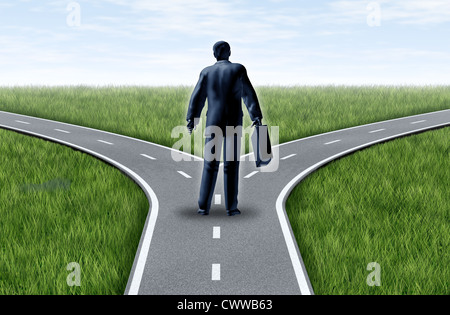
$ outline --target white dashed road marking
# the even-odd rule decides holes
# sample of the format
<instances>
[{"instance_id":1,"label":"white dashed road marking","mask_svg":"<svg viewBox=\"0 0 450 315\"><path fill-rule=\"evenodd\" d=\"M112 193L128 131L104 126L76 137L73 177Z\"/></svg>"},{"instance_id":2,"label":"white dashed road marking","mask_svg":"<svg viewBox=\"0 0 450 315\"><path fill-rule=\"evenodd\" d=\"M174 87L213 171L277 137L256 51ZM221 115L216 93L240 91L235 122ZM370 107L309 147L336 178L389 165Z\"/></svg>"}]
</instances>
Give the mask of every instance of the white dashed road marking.
<instances>
[{"instance_id":1,"label":"white dashed road marking","mask_svg":"<svg viewBox=\"0 0 450 315\"><path fill-rule=\"evenodd\" d=\"M280 159L282 160L286 160L291 158L297 155L298 154L292 154L283 158Z\"/></svg>"},{"instance_id":2,"label":"white dashed road marking","mask_svg":"<svg viewBox=\"0 0 450 315\"><path fill-rule=\"evenodd\" d=\"M155 160L157 159L153 157L145 154L142 154L140 155L151 160Z\"/></svg>"},{"instance_id":3,"label":"white dashed road marking","mask_svg":"<svg viewBox=\"0 0 450 315\"><path fill-rule=\"evenodd\" d=\"M23 124L30 125L30 123L18 120L15 121L15 122Z\"/></svg>"},{"instance_id":4,"label":"white dashed road marking","mask_svg":"<svg viewBox=\"0 0 450 315\"><path fill-rule=\"evenodd\" d=\"M213 239L220 239L221 237L221 228L216 226L216 227L213 228Z\"/></svg>"},{"instance_id":5,"label":"white dashed road marking","mask_svg":"<svg viewBox=\"0 0 450 315\"><path fill-rule=\"evenodd\" d=\"M255 171L253 172L243 178L248 179L252 177L258 173L259 173L259 171Z\"/></svg>"},{"instance_id":6,"label":"white dashed road marking","mask_svg":"<svg viewBox=\"0 0 450 315\"><path fill-rule=\"evenodd\" d=\"M368 132L371 134L376 133L387 130L385 129L380 129L372 131Z\"/></svg>"},{"instance_id":7,"label":"white dashed road marking","mask_svg":"<svg viewBox=\"0 0 450 315\"><path fill-rule=\"evenodd\" d=\"M221 265L219 264L213 264L212 267L212 281L220 281L221 279Z\"/></svg>"},{"instance_id":8,"label":"white dashed road marking","mask_svg":"<svg viewBox=\"0 0 450 315\"><path fill-rule=\"evenodd\" d=\"M63 133L70 134L70 132L68 131L63 130L59 129L54 129L55 131Z\"/></svg>"},{"instance_id":9,"label":"white dashed road marking","mask_svg":"<svg viewBox=\"0 0 450 315\"><path fill-rule=\"evenodd\" d=\"M109 145L113 145L115 144L105 141L101 140L97 140L98 142L103 143Z\"/></svg>"},{"instance_id":10,"label":"white dashed road marking","mask_svg":"<svg viewBox=\"0 0 450 315\"><path fill-rule=\"evenodd\" d=\"M340 142L343 140L334 140L336 141L332 141L324 144L324 145L328 145Z\"/></svg>"},{"instance_id":11,"label":"white dashed road marking","mask_svg":"<svg viewBox=\"0 0 450 315\"><path fill-rule=\"evenodd\" d=\"M191 179L192 177L185 173L186 172L178 171L178 173L188 179Z\"/></svg>"},{"instance_id":12,"label":"white dashed road marking","mask_svg":"<svg viewBox=\"0 0 450 315\"><path fill-rule=\"evenodd\" d=\"M426 120L423 120L419 121L411 122L411 124L417 124L421 123L426 122Z\"/></svg>"}]
</instances>

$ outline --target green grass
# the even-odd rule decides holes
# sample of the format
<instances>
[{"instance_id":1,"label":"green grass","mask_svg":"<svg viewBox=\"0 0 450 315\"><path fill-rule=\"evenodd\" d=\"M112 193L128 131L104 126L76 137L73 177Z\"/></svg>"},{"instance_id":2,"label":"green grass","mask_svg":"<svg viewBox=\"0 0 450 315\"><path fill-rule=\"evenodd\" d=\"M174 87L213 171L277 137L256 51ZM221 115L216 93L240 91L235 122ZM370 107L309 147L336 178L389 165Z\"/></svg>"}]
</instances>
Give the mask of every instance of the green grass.
<instances>
[{"instance_id":1,"label":"green grass","mask_svg":"<svg viewBox=\"0 0 450 315\"><path fill-rule=\"evenodd\" d=\"M0 229L2 233L0 265L0 294L122 294L125 286L148 209L148 203L140 189L119 172L88 156L57 145L1 131L0 198ZM402 256L414 246L429 240L434 241L427 248L427 254L440 255L448 260L448 238L440 242L428 236L429 230L418 228L417 239L405 233L404 220L418 220L413 213L405 215L395 204L403 199L402 195L389 194L381 200L380 187L365 187L368 192L374 189L374 205L384 204L390 207L379 214L363 212L363 200L370 201L368 194L350 194L338 216L331 220L323 205L328 204L333 209L339 209L338 200L323 198L329 196L327 184L336 184L336 180L359 183L357 177L334 176L335 168L329 167L327 181L313 183L314 174L308 180L312 187L302 184L287 204L301 217L293 219L300 224L299 244L307 263L316 293L410 293L423 292L430 293L448 291L448 270L441 266L428 275L429 269L420 272L415 285L405 284L404 269L394 270L400 261L411 275L415 270L416 257ZM76 87L0 87L0 110L82 125L143 139L171 147L177 139L170 138L174 126L185 125L185 117L192 87L106 87L100 88L80 86ZM450 108L450 86L430 87L258 87L257 91L265 118L264 122L280 128L280 143L324 132L378 121ZM366 265L374 260L382 264L382 288L365 287ZM67 288L66 278L69 273L65 268L69 262L79 262L82 268L82 286L78 288ZM448 236L448 225L442 225L442 214L431 211L428 218L424 209L425 222L431 221ZM320 209L305 212L305 200L297 200L308 187L310 204L316 203ZM58 178L63 180L59 182L64 188L69 178L70 190L34 189L38 187L54 187L49 182ZM384 170L388 162L384 155L378 158L366 158ZM385 251L397 244L401 248L396 255L384 257ZM395 161L404 158L403 151L393 149L390 153ZM430 193L439 194L445 186L443 181L432 184L436 189ZM394 177L404 177L401 168L394 167L386 170L395 173ZM440 163L448 163L448 156L434 155L430 154L429 161L441 157ZM438 210L448 203L448 199L434 202ZM352 247L355 240L363 240L366 247ZM244 120L246 127L251 124L245 109ZM426 171L435 164L426 163L421 167ZM378 241L382 231L390 239ZM374 241L377 248L367 245L369 241ZM348 251L333 253L332 248ZM355 221L354 217L363 220L367 216L366 222ZM420 192L426 189L411 185ZM383 177L380 183L390 185ZM303 231L306 223L311 230ZM366 179L358 179L365 184L369 184ZM391 215L398 223L391 223ZM349 291L356 282L355 291ZM448 221L448 210L444 217Z\"/></svg>"},{"instance_id":2,"label":"green grass","mask_svg":"<svg viewBox=\"0 0 450 315\"><path fill-rule=\"evenodd\" d=\"M134 182L117 170L92 157L63 146L27 136L0 129L0 266L0 294L123 294L131 268L148 211L149 205L144 193ZM71 272L65 269L70 262L77 262L81 268L81 287L68 287L66 279Z\"/></svg>"},{"instance_id":3,"label":"green grass","mask_svg":"<svg viewBox=\"0 0 450 315\"><path fill-rule=\"evenodd\" d=\"M316 294L450 294L450 245L450 196L448 192L450 171L449 127L381 144L334 162L312 174L294 189L286 205L290 221ZM378 262L381 267L381 287L368 287L366 280L370 273L366 268L370 262Z\"/></svg>"},{"instance_id":4,"label":"green grass","mask_svg":"<svg viewBox=\"0 0 450 315\"><path fill-rule=\"evenodd\" d=\"M192 87L106 87L98 88L81 86L79 87L22 87L0 88L0 110L51 119L100 129L146 140L172 147L176 140L171 138L171 131L176 126L185 125L185 118ZM280 126L280 143L316 134L368 123L450 108L450 86L429 87L343 87L323 86L325 87L258 87L257 91L265 118L264 122L272 126ZM244 111L246 127L251 124L245 109Z\"/></svg>"}]
</instances>

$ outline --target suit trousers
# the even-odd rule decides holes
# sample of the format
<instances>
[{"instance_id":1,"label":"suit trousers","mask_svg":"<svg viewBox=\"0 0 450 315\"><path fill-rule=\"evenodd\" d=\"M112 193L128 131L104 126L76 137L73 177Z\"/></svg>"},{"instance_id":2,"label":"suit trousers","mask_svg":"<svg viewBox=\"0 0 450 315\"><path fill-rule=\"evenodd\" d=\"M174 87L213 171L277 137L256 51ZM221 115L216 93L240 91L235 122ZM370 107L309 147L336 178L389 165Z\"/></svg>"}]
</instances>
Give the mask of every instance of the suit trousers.
<instances>
[{"instance_id":1,"label":"suit trousers","mask_svg":"<svg viewBox=\"0 0 450 315\"><path fill-rule=\"evenodd\" d=\"M215 135L206 138L205 145L205 157L199 198L198 203L200 209L208 211L210 210L219 168L222 144L223 142L224 176L225 209L229 211L237 209L238 201L238 188L239 180L240 152L241 134L237 133L233 133L224 137ZM214 145L210 142L214 140Z\"/></svg>"}]
</instances>

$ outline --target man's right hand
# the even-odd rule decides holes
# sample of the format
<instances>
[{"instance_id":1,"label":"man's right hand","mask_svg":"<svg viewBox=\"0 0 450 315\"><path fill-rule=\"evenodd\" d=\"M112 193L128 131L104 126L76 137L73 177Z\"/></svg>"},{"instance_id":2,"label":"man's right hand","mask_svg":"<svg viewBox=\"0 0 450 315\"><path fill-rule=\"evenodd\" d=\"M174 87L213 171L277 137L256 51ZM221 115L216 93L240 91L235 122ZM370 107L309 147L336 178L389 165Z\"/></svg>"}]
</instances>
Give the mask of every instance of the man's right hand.
<instances>
[{"instance_id":1,"label":"man's right hand","mask_svg":"<svg viewBox=\"0 0 450 315\"><path fill-rule=\"evenodd\" d=\"M190 135L191 133L192 135L192 131L195 129L195 125L194 121L190 120L188 120L187 128Z\"/></svg>"}]
</instances>

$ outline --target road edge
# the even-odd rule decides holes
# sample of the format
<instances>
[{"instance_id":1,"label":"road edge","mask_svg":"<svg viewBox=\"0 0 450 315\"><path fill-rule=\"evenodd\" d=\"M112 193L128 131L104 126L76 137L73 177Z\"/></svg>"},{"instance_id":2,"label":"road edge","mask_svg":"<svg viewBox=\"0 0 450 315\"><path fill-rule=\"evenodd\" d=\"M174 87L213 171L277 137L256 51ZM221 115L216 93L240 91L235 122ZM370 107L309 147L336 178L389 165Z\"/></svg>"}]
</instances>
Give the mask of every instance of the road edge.
<instances>
[{"instance_id":1,"label":"road edge","mask_svg":"<svg viewBox=\"0 0 450 315\"><path fill-rule=\"evenodd\" d=\"M159 210L159 202L157 196L147 182L132 170L120 163L101 154L78 145L73 144L69 142L41 134L1 124L0 123L0 128L16 132L49 141L69 147L90 155L118 169L136 183L144 192L150 204L149 210L140 240L124 294L127 295L137 295L138 293L148 255L153 234Z\"/></svg>"},{"instance_id":2,"label":"road edge","mask_svg":"<svg viewBox=\"0 0 450 315\"><path fill-rule=\"evenodd\" d=\"M421 133L427 131L443 128L450 126L450 122L422 128L387 137L363 144L341 152L318 162L303 171L291 180L283 189L277 199L276 204L276 209L282 230L292 263L300 290L302 295L314 295L314 291L304 263L286 211L286 202L294 188L304 180L308 176L320 168L325 166L331 162L343 157L372 146L378 144L401 138L407 136Z\"/></svg>"}]
</instances>

